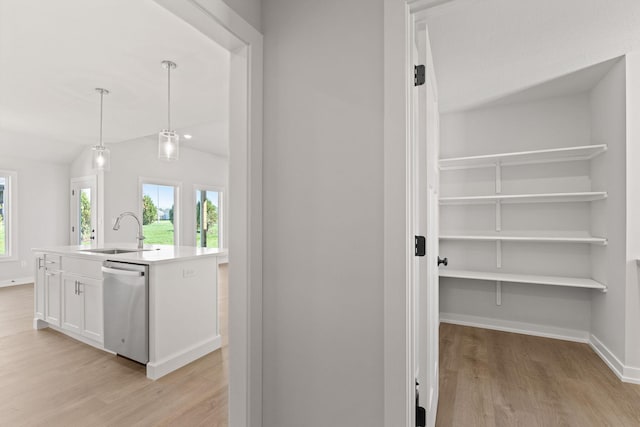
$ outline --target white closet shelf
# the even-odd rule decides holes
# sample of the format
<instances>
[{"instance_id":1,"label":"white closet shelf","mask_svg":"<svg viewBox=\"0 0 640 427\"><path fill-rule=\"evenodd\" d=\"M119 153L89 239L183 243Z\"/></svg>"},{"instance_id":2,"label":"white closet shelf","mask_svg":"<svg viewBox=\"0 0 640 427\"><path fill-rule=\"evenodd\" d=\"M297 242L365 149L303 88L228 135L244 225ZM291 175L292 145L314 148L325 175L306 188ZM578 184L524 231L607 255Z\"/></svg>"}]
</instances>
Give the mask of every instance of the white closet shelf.
<instances>
[{"instance_id":1,"label":"white closet shelf","mask_svg":"<svg viewBox=\"0 0 640 427\"><path fill-rule=\"evenodd\" d=\"M470 196L440 197L440 205L469 204L488 204L496 202L508 203L512 204L519 203L565 202L586 202L604 199L608 196L606 192L572 192L568 193L523 194L501 195L503 194L483 196Z\"/></svg>"},{"instance_id":2,"label":"white closet shelf","mask_svg":"<svg viewBox=\"0 0 640 427\"><path fill-rule=\"evenodd\" d=\"M569 243L585 243L603 245L607 244L607 238L594 237L590 236L586 237L578 236L524 236L502 235L452 234L440 234L440 240L455 240L478 241L490 241L513 242L546 242Z\"/></svg>"},{"instance_id":3,"label":"white closet shelf","mask_svg":"<svg viewBox=\"0 0 640 427\"><path fill-rule=\"evenodd\" d=\"M547 276L537 275L499 273L463 270L452 270L444 268L439 270L439 276L443 277L482 280L521 283L546 285L570 287L596 289L606 292L607 287L603 284L591 279L568 277Z\"/></svg>"},{"instance_id":4,"label":"white closet shelf","mask_svg":"<svg viewBox=\"0 0 640 427\"><path fill-rule=\"evenodd\" d=\"M441 159L439 165L441 170L452 169L482 167L486 167L495 166L498 162L502 165L512 165L523 164L544 163L558 161L588 160L606 151L608 146L604 144L600 145L592 145L541 150L532 151L514 152L476 156Z\"/></svg>"}]
</instances>

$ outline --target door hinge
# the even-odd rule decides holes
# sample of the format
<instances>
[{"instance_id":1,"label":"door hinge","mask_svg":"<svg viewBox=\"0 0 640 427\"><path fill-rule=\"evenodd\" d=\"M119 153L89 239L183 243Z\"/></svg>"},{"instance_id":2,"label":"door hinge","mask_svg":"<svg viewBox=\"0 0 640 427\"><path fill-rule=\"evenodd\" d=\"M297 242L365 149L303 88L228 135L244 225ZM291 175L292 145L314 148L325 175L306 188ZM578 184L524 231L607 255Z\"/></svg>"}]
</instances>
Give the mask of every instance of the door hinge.
<instances>
[{"instance_id":1,"label":"door hinge","mask_svg":"<svg viewBox=\"0 0 640 427\"><path fill-rule=\"evenodd\" d=\"M425 236L415 236L415 256L419 256L421 257L426 255L426 240Z\"/></svg>"},{"instance_id":2,"label":"door hinge","mask_svg":"<svg viewBox=\"0 0 640 427\"><path fill-rule=\"evenodd\" d=\"M414 86L420 86L424 84L425 84L426 79L425 72L425 66L423 65L418 65L414 66Z\"/></svg>"}]
</instances>

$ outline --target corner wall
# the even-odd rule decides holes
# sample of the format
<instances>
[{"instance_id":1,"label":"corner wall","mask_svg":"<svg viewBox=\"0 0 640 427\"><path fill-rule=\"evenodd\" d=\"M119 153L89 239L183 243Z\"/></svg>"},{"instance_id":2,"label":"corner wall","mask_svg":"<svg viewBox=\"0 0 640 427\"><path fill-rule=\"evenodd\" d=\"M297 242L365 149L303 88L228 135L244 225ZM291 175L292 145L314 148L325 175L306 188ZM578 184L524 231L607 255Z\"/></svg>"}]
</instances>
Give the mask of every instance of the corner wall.
<instances>
[{"instance_id":1,"label":"corner wall","mask_svg":"<svg viewBox=\"0 0 640 427\"><path fill-rule=\"evenodd\" d=\"M608 293L592 292L590 331L608 350L624 363L625 355L625 311L626 277L625 267L627 231L626 222L626 175L625 158L626 154L625 81L625 61L620 59L590 93L592 144L608 144L608 149L604 154L593 160L591 173L594 191L608 191L607 200L593 202L591 207L592 233L597 236L606 236L608 240L607 246L600 247L592 246L591 253L594 279L600 281L608 286Z\"/></svg>"},{"instance_id":2,"label":"corner wall","mask_svg":"<svg viewBox=\"0 0 640 427\"><path fill-rule=\"evenodd\" d=\"M65 245L68 241L69 205L69 174L67 165L41 161L13 158L2 156L0 160L0 169L17 171L18 227L17 237L18 257L16 261L0 262L0 286L4 281L33 278L34 273L34 256L31 249L37 247L41 247Z\"/></svg>"},{"instance_id":3,"label":"corner wall","mask_svg":"<svg viewBox=\"0 0 640 427\"><path fill-rule=\"evenodd\" d=\"M265 38L264 162L263 363L263 427L323 427L382 426L384 421L384 400L383 211L384 207L383 68L383 0L264 0L263 26Z\"/></svg>"},{"instance_id":4,"label":"corner wall","mask_svg":"<svg viewBox=\"0 0 640 427\"><path fill-rule=\"evenodd\" d=\"M256 29L260 32L262 30L261 17L261 0L224 0L225 3Z\"/></svg>"},{"instance_id":5,"label":"corner wall","mask_svg":"<svg viewBox=\"0 0 640 427\"><path fill-rule=\"evenodd\" d=\"M627 128L627 149L626 166L627 171L626 184L627 210L627 255L626 259L627 277L627 288L625 297L626 305L626 355L625 362L628 368L626 375L640 382L640 276L637 261L640 257L640 97L640 51L626 55L626 79L627 91L626 106Z\"/></svg>"}]
</instances>

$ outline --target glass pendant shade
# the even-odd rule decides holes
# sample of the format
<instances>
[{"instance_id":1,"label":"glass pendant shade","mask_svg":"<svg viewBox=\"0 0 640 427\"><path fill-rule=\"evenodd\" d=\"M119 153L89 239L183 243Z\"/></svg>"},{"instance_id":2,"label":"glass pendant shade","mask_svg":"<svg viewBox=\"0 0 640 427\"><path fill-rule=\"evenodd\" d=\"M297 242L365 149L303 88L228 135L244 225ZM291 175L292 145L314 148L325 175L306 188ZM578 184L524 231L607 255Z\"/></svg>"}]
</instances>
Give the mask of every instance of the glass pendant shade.
<instances>
[{"instance_id":1,"label":"glass pendant shade","mask_svg":"<svg viewBox=\"0 0 640 427\"><path fill-rule=\"evenodd\" d=\"M167 161L174 161L179 159L179 135L175 131L167 130L166 129L159 132L158 147L158 155L159 159Z\"/></svg>"},{"instance_id":2,"label":"glass pendant shade","mask_svg":"<svg viewBox=\"0 0 640 427\"><path fill-rule=\"evenodd\" d=\"M158 135L158 159L166 161L175 161L179 159L179 136L176 132L171 130L171 70L177 68L177 64L171 61L165 60L160 64L167 70L167 128L160 131Z\"/></svg>"},{"instance_id":3,"label":"glass pendant shade","mask_svg":"<svg viewBox=\"0 0 640 427\"><path fill-rule=\"evenodd\" d=\"M110 150L104 146L103 141L103 96L109 94L108 90L101 88L94 89L100 94L100 121L99 144L92 147L92 169L98 171L110 171Z\"/></svg>"},{"instance_id":4,"label":"glass pendant shade","mask_svg":"<svg viewBox=\"0 0 640 427\"><path fill-rule=\"evenodd\" d=\"M100 145L92 146L92 168L95 170L99 170L110 171L110 150L105 147Z\"/></svg>"}]
</instances>

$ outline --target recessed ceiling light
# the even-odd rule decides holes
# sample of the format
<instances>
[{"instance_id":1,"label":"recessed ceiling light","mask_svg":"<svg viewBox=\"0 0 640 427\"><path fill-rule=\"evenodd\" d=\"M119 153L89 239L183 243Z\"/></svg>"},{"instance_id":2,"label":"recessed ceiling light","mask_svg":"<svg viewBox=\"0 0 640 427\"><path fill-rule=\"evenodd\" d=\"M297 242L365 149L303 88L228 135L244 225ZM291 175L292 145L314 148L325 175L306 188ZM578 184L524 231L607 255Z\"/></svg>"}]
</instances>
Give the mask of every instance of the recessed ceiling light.
<instances>
[{"instance_id":1,"label":"recessed ceiling light","mask_svg":"<svg viewBox=\"0 0 640 427\"><path fill-rule=\"evenodd\" d=\"M186 134L182 135L184 136L184 138L188 140L192 138L192 135Z\"/></svg>"}]
</instances>

